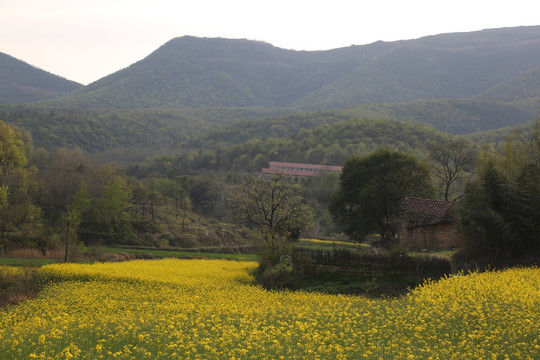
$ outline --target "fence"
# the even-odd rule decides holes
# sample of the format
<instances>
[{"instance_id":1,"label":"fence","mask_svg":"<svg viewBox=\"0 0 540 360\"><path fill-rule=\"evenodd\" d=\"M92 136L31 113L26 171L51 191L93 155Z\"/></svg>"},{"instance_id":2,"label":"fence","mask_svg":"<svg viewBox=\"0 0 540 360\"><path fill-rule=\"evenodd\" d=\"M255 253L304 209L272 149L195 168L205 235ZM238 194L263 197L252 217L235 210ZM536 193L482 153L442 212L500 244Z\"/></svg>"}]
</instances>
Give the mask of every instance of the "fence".
<instances>
[{"instance_id":1,"label":"fence","mask_svg":"<svg viewBox=\"0 0 540 360\"><path fill-rule=\"evenodd\" d=\"M445 259L427 256L412 256L401 254L382 254L360 253L344 249L335 249L331 251L306 249L302 248L294 248L292 255L292 261L296 269L306 274L312 275L321 273L338 272L350 274L355 274L367 276L388 275L394 274L407 277L437 279L447 274L451 273L451 262Z\"/></svg>"}]
</instances>

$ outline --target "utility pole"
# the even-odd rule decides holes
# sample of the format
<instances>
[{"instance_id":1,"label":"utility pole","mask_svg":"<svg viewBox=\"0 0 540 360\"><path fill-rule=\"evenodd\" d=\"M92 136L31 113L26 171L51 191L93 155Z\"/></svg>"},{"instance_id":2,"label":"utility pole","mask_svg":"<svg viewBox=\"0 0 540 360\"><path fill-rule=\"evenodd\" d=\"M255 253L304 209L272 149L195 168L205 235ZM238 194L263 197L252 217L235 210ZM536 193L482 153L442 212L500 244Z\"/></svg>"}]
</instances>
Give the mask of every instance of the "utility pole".
<instances>
[{"instance_id":1,"label":"utility pole","mask_svg":"<svg viewBox=\"0 0 540 360\"><path fill-rule=\"evenodd\" d=\"M70 228L71 224L69 218L67 221L66 227L65 246L64 263L67 263L68 257L68 250L69 238Z\"/></svg>"}]
</instances>

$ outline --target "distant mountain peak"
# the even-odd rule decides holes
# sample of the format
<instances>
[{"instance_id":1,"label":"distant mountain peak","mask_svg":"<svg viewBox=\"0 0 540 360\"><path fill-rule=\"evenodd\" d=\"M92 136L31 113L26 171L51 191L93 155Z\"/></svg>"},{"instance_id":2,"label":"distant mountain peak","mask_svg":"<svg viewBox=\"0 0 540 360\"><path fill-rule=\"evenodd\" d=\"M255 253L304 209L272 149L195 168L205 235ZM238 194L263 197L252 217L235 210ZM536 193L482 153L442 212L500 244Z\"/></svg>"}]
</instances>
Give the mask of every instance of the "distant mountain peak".
<instances>
[{"instance_id":1,"label":"distant mountain peak","mask_svg":"<svg viewBox=\"0 0 540 360\"><path fill-rule=\"evenodd\" d=\"M83 86L82 85L55 75L30 65L23 61L4 53L0 53L0 104L12 104L37 101L47 99L59 97Z\"/></svg>"},{"instance_id":2,"label":"distant mountain peak","mask_svg":"<svg viewBox=\"0 0 540 360\"><path fill-rule=\"evenodd\" d=\"M171 39L142 60L130 66L50 103L67 106L118 108L149 108L264 107L295 107L305 109L333 109L373 103L390 103L420 100L465 99L484 94L540 64L540 26L532 26L435 35L417 39L359 45L324 51L299 51L282 49L262 41L188 36Z\"/></svg>"}]
</instances>

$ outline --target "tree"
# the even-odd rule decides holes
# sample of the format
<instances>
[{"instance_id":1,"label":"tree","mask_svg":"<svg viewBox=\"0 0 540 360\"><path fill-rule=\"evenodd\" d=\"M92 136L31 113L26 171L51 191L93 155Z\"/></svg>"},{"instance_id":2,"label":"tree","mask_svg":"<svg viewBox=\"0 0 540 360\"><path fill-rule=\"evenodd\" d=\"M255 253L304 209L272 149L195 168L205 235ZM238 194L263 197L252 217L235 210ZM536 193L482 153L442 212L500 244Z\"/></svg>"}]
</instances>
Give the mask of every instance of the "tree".
<instances>
[{"instance_id":1,"label":"tree","mask_svg":"<svg viewBox=\"0 0 540 360\"><path fill-rule=\"evenodd\" d=\"M412 156L399 152L381 149L365 157L353 157L347 160L340 175L340 183L338 188L332 196L329 209L335 221L344 226L344 233L356 241L361 241L371 233L379 233L383 245L388 246L395 240L396 228L396 221L399 215L400 205L406 196L430 196L433 192L430 176L429 169L426 165L419 162Z\"/></svg>"},{"instance_id":2,"label":"tree","mask_svg":"<svg viewBox=\"0 0 540 360\"><path fill-rule=\"evenodd\" d=\"M27 161L25 145L21 134L16 132L13 128L7 125L2 121L0 119L0 181L4 181L4 178L15 168L23 167Z\"/></svg>"},{"instance_id":3,"label":"tree","mask_svg":"<svg viewBox=\"0 0 540 360\"><path fill-rule=\"evenodd\" d=\"M103 193L97 200L95 209L96 211L97 225L104 233L109 235L109 239L114 241L125 242L133 237L129 213L129 209L131 205L131 194L123 178L115 175L107 184Z\"/></svg>"},{"instance_id":4,"label":"tree","mask_svg":"<svg viewBox=\"0 0 540 360\"><path fill-rule=\"evenodd\" d=\"M538 120L528 140L514 134L509 137L500 154L484 157L484 161L480 164L476 180L467 185L459 209L462 229L464 233L465 246L458 255L458 260L473 261L480 265L502 266L520 264L530 264L536 262L534 258L540 256L540 192L540 163L535 155L536 149L540 149L540 133L536 130L540 120Z\"/></svg>"},{"instance_id":5,"label":"tree","mask_svg":"<svg viewBox=\"0 0 540 360\"><path fill-rule=\"evenodd\" d=\"M63 215L63 221L66 225L66 229L64 245L64 262L68 261L70 238L72 242L78 239L79 228L83 220L85 214L91 205L92 201L88 192L86 181L83 181L80 186L79 191L72 196L72 202L68 207L66 211Z\"/></svg>"},{"instance_id":6,"label":"tree","mask_svg":"<svg viewBox=\"0 0 540 360\"><path fill-rule=\"evenodd\" d=\"M280 174L276 174L270 179L258 178L251 176L247 176L242 184L234 190L230 199L237 218L242 221L255 227L256 231L270 247L278 247L284 243L289 243L298 239L302 231L306 229L311 219L311 210L305 203L300 191L300 186L291 182L289 178Z\"/></svg>"},{"instance_id":7,"label":"tree","mask_svg":"<svg viewBox=\"0 0 540 360\"><path fill-rule=\"evenodd\" d=\"M26 152L31 150L28 145L32 141L29 135L0 121L0 239L1 253L4 254L8 239L8 234L21 245L25 246L30 241L34 240L42 234L41 209L32 202L33 178L34 168L28 170L25 166L27 162Z\"/></svg>"},{"instance_id":8,"label":"tree","mask_svg":"<svg viewBox=\"0 0 540 360\"><path fill-rule=\"evenodd\" d=\"M440 192L443 196L445 201L448 201L451 193L451 188L458 180L462 179L465 173L473 169L476 156L476 152L473 147L472 144L462 139L452 139L434 144L428 147L430 153L430 157L432 161L432 174L439 180L440 188Z\"/></svg>"}]
</instances>

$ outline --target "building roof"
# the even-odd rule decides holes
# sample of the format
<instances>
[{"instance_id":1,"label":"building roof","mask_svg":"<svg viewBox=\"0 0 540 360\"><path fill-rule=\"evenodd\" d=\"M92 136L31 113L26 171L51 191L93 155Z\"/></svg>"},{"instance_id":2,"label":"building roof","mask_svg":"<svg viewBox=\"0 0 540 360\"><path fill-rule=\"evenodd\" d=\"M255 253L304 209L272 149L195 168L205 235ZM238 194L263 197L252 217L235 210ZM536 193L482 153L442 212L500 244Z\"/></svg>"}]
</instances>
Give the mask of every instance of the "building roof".
<instances>
[{"instance_id":1,"label":"building roof","mask_svg":"<svg viewBox=\"0 0 540 360\"><path fill-rule=\"evenodd\" d=\"M287 175L295 177L318 177L323 176L325 172L340 172L343 166L322 165L283 162L269 161L269 168L263 168L262 171L263 174L280 174Z\"/></svg>"},{"instance_id":2,"label":"building roof","mask_svg":"<svg viewBox=\"0 0 540 360\"><path fill-rule=\"evenodd\" d=\"M314 177L319 176L322 174L319 172L313 172L297 170L287 170L271 168L262 168L262 173L265 174L280 174L292 176L297 176Z\"/></svg>"},{"instance_id":3,"label":"building roof","mask_svg":"<svg viewBox=\"0 0 540 360\"><path fill-rule=\"evenodd\" d=\"M269 161L269 167L272 168L278 167L279 168L288 168L307 169L323 171L336 171L340 172L342 170L342 166L326 165L307 164L301 163L278 162L274 161Z\"/></svg>"},{"instance_id":4,"label":"building roof","mask_svg":"<svg viewBox=\"0 0 540 360\"><path fill-rule=\"evenodd\" d=\"M421 226L432 225L451 222L455 220L452 209L458 204L454 201L444 201L411 197L407 197L402 203L400 208L403 219L407 221L410 226Z\"/></svg>"}]
</instances>

